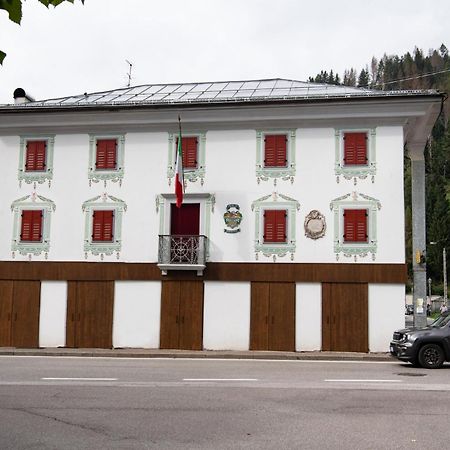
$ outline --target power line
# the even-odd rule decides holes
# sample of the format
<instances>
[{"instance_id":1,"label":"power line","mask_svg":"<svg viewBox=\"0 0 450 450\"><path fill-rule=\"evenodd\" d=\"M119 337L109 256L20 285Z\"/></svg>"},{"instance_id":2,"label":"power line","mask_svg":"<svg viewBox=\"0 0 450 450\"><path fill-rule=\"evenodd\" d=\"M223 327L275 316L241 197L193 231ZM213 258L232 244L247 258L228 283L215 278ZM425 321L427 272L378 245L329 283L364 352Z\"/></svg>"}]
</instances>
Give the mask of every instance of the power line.
<instances>
[{"instance_id":1,"label":"power line","mask_svg":"<svg viewBox=\"0 0 450 450\"><path fill-rule=\"evenodd\" d=\"M372 86L382 86L399 82L412 80L422 78L439 74L444 73L450 72L450 69L445 69L447 70L443 70L435 72L419 75L412 77L400 79L382 83L378 83Z\"/></svg>"}]
</instances>

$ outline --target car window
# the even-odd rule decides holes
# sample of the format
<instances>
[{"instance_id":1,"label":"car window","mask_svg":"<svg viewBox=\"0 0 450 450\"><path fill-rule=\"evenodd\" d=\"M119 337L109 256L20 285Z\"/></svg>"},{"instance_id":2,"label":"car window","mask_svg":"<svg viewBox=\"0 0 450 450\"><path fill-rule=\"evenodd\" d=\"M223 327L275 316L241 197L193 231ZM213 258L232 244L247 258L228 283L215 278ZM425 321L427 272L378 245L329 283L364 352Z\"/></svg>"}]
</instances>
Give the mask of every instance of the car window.
<instances>
[{"instance_id":1,"label":"car window","mask_svg":"<svg viewBox=\"0 0 450 450\"><path fill-rule=\"evenodd\" d=\"M442 315L437 318L431 325L433 327L443 327L449 324L450 322L450 314L445 314L447 315Z\"/></svg>"}]
</instances>

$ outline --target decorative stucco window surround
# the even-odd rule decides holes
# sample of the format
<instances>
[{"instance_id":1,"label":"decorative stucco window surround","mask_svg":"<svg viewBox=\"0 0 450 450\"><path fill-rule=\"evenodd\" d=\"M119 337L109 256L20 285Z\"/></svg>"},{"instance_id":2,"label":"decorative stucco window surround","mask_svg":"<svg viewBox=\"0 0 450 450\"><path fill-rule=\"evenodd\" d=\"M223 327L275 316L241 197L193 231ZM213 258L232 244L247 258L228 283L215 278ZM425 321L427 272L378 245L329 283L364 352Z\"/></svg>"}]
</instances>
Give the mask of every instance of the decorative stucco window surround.
<instances>
[{"instance_id":1,"label":"decorative stucco window surround","mask_svg":"<svg viewBox=\"0 0 450 450\"><path fill-rule=\"evenodd\" d=\"M252 210L255 214L255 238L254 242L255 250L255 258L257 261L260 252L267 257L272 257L275 263L277 257L283 257L290 253L293 261L296 245L296 212L300 210L300 203L296 200L276 192L269 194L254 201L251 205ZM283 209L287 210L286 227L286 233L287 235L285 243L264 243L264 219L263 215L265 210L281 210Z\"/></svg>"},{"instance_id":2,"label":"decorative stucco window surround","mask_svg":"<svg viewBox=\"0 0 450 450\"><path fill-rule=\"evenodd\" d=\"M336 180L339 184L339 177L341 176L350 181L353 177L354 185L357 185L357 179L366 179L369 175L373 184L374 182L376 171L376 128L343 128L341 129L335 129L335 168ZM367 164L363 165L344 165L344 135L346 132L351 133L357 133L359 132L367 134L367 144L366 148L367 156Z\"/></svg>"},{"instance_id":3,"label":"decorative stucco window surround","mask_svg":"<svg viewBox=\"0 0 450 450\"><path fill-rule=\"evenodd\" d=\"M295 156L296 129L290 130L256 130L256 174L258 185L261 180L266 181L273 178L274 186L277 186L277 179L285 180L285 181L289 180L293 183L296 171ZM285 134L287 138L286 153L287 162L285 167L264 167L264 160L265 150L264 141L266 135L275 135L273 134L280 135Z\"/></svg>"},{"instance_id":4,"label":"decorative stucco window surround","mask_svg":"<svg viewBox=\"0 0 450 450\"><path fill-rule=\"evenodd\" d=\"M85 233L84 246L85 258L87 259L89 252L93 255L100 255L103 261L105 255L112 255L115 251L117 259L119 260L122 242L122 215L127 209L126 203L122 200L105 193L85 201L82 205L82 209L85 214ZM113 240L109 242L93 241L92 237L93 229L93 211L114 210L113 234Z\"/></svg>"},{"instance_id":5,"label":"decorative stucco window surround","mask_svg":"<svg viewBox=\"0 0 450 450\"><path fill-rule=\"evenodd\" d=\"M28 255L30 260L32 255L38 256L43 252L47 260L50 244L50 231L51 213L55 211L56 207L54 201L34 193L20 198L14 201L11 205L11 209L14 214L13 222L12 253L12 257L15 258L15 252L19 252L22 255ZM40 242L35 241L25 242L21 241L22 210L41 210L43 214L42 227L42 238Z\"/></svg>"},{"instance_id":6,"label":"decorative stucco window surround","mask_svg":"<svg viewBox=\"0 0 450 450\"><path fill-rule=\"evenodd\" d=\"M210 252L211 218L211 214L214 213L215 200L215 194L205 193L195 193L191 194L184 194L183 199L183 203L200 203L200 235L203 235L207 237L206 244L206 255L205 260L208 261ZM171 204L176 202L176 198L175 194L160 194L156 196L156 212L159 213L159 235L170 235L171 217Z\"/></svg>"},{"instance_id":7,"label":"decorative stucco window surround","mask_svg":"<svg viewBox=\"0 0 450 450\"><path fill-rule=\"evenodd\" d=\"M106 188L107 181L118 182L121 186L124 175L124 158L125 134L89 134L89 165L88 172L89 186L92 182L97 183L103 180L104 184ZM116 169L96 169L97 141L102 139L116 139L117 143L117 152Z\"/></svg>"},{"instance_id":8,"label":"decorative stucco window surround","mask_svg":"<svg viewBox=\"0 0 450 450\"><path fill-rule=\"evenodd\" d=\"M19 165L18 174L19 185L21 186L23 181L28 184L33 184L35 189L37 183L42 184L47 180L50 187L53 176L53 157L55 136L53 135L40 136L36 135L31 135L29 136L21 136L20 139ZM25 166L26 164L26 154L28 141L46 141L45 160L45 170L39 171L27 171Z\"/></svg>"},{"instance_id":9,"label":"decorative stucco window surround","mask_svg":"<svg viewBox=\"0 0 450 450\"><path fill-rule=\"evenodd\" d=\"M194 132L192 133L183 133L182 137L197 137L198 141L197 154L197 168L193 169L188 168L184 168L183 174L185 183L188 181L195 182L199 180L203 187L206 170L205 161L206 137L206 132ZM168 163L167 172L168 184L171 185L171 181L175 174L175 170L177 147L177 143L178 133L169 133L168 140L169 145L168 148Z\"/></svg>"},{"instance_id":10,"label":"decorative stucco window surround","mask_svg":"<svg viewBox=\"0 0 450 450\"><path fill-rule=\"evenodd\" d=\"M330 204L330 209L334 214L334 251L336 255L336 260L339 260L339 254L343 253L344 257L354 257L355 262L358 257L366 257L370 252L374 261L377 249L377 211L381 209L381 204L379 200L357 192L352 192L333 200ZM344 209L366 209L368 213L367 220L367 242L344 242Z\"/></svg>"}]
</instances>

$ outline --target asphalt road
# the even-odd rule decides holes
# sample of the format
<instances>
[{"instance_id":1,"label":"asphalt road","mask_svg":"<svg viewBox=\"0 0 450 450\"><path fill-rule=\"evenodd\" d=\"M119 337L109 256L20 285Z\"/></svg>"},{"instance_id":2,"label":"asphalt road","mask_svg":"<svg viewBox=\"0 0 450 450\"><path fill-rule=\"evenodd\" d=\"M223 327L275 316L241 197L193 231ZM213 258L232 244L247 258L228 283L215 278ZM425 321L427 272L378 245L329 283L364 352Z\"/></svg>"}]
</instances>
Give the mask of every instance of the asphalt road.
<instances>
[{"instance_id":1,"label":"asphalt road","mask_svg":"<svg viewBox=\"0 0 450 450\"><path fill-rule=\"evenodd\" d=\"M398 362L219 360L154 359L26 357L0 357L0 449L257 449L448 449L450 438L450 364L440 370L428 371Z\"/></svg>"}]
</instances>

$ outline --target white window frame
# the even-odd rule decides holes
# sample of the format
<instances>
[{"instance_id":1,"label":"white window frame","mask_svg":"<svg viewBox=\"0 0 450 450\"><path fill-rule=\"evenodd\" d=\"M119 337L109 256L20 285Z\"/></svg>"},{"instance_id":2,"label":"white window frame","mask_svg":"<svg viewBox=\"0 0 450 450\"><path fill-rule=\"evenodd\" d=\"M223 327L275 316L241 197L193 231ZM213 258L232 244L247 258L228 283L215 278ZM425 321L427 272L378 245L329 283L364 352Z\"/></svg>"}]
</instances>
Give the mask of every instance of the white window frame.
<instances>
[{"instance_id":1,"label":"white window frame","mask_svg":"<svg viewBox=\"0 0 450 450\"><path fill-rule=\"evenodd\" d=\"M118 182L121 186L124 175L124 160L125 138L125 134L89 134L89 163L88 174L89 186L92 182L97 183L103 181L106 188L107 181L114 182ZM96 170L96 159L97 141L104 139L117 139L117 165L116 169L104 169Z\"/></svg>"},{"instance_id":2,"label":"white window frame","mask_svg":"<svg viewBox=\"0 0 450 450\"><path fill-rule=\"evenodd\" d=\"M32 255L38 256L43 253L47 260L50 247L50 236L51 214L56 208L55 203L51 200L33 192L32 194L20 198L14 201L11 205L11 210L14 214L13 221L13 232L11 250L14 259L16 252L31 259ZM21 241L22 213L23 210L41 210L43 214L42 223L42 238L40 242L36 241L29 242L27 241Z\"/></svg>"},{"instance_id":3,"label":"white window frame","mask_svg":"<svg viewBox=\"0 0 450 450\"><path fill-rule=\"evenodd\" d=\"M25 135L20 137L20 143L18 175L19 185L20 187L24 181L27 184L34 184L34 188L38 182L38 184L42 184L47 180L50 187L53 177L53 159L55 136L53 135ZM46 141L46 154L45 169L42 171L26 171L25 165L26 163L26 155L27 143L30 141Z\"/></svg>"},{"instance_id":4,"label":"white window frame","mask_svg":"<svg viewBox=\"0 0 450 450\"><path fill-rule=\"evenodd\" d=\"M296 129L290 129L288 130L256 130L256 174L258 185L262 181L260 180L267 181L272 178L275 187L277 184L277 180L279 179L293 183L296 170L295 154L296 150ZM287 139L286 148L286 156L287 162L285 167L264 167L265 147L264 143L266 135L286 135Z\"/></svg>"},{"instance_id":5,"label":"white window frame","mask_svg":"<svg viewBox=\"0 0 450 450\"><path fill-rule=\"evenodd\" d=\"M116 258L119 259L122 246L122 218L123 214L127 209L126 203L122 200L104 193L102 196L97 196L84 202L81 208L85 214L85 227L84 250L86 260L90 252L94 256L100 255L102 261L105 255L109 256L116 252ZM114 210L113 237L113 241L92 241L93 223L93 212L96 210Z\"/></svg>"},{"instance_id":6,"label":"white window frame","mask_svg":"<svg viewBox=\"0 0 450 450\"><path fill-rule=\"evenodd\" d=\"M296 214L300 207L300 203L296 200L279 193L275 192L255 200L252 204L251 207L255 215L255 236L254 240L255 258L258 261L260 252L264 257L272 258L275 263L277 258L284 257L289 253L292 261L296 250ZM287 238L285 243L264 243L264 219L263 215L266 210L287 210L286 225L286 234Z\"/></svg>"},{"instance_id":7,"label":"white window frame","mask_svg":"<svg viewBox=\"0 0 450 450\"><path fill-rule=\"evenodd\" d=\"M339 184L340 176L347 180L353 179L355 186L358 179L366 179L369 175L373 184L375 180L376 170L376 128L339 128L335 130L335 170L336 180ZM358 133L358 132L367 134L367 144L366 148L367 154L367 164L363 165L345 165L344 160L344 137L345 133Z\"/></svg>"},{"instance_id":8,"label":"white window frame","mask_svg":"<svg viewBox=\"0 0 450 450\"><path fill-rule=\"evenodd\" d=\"M375 260L377 249L377 212L381 209L381 205L380 201L372 197L356 192L352 192L333 200L330 204L330 209L334 215L334 252L336 255L336 260L338 260L341 253L346 257L353 257L356 262L358 256L361 258L365 257L370 253L372 256L372 260ZM368 238L367 242L345 242L343 237L344 231L344 211L347 209L362 209L367 210L367 232Z\"/></svg>"}]
</instances>

